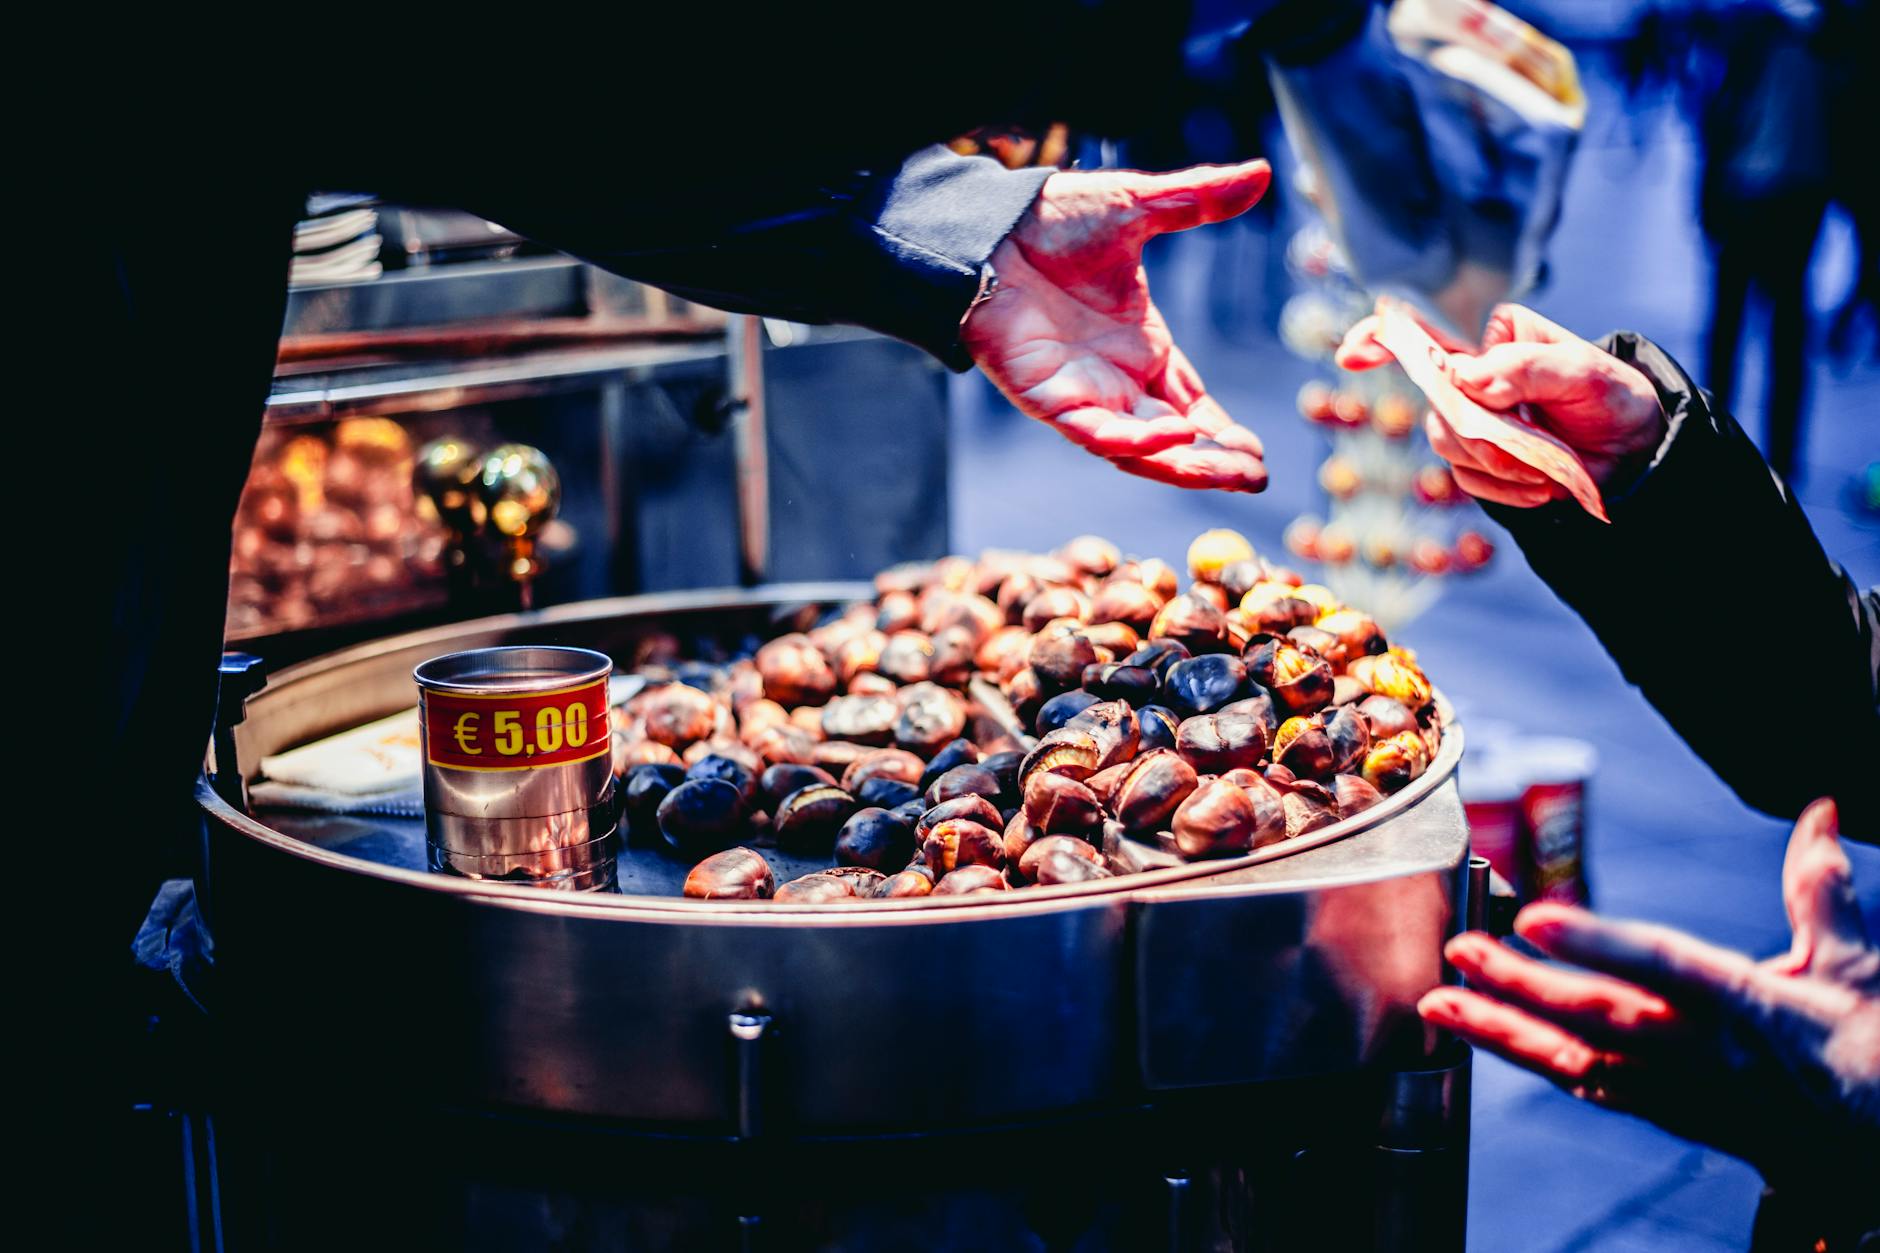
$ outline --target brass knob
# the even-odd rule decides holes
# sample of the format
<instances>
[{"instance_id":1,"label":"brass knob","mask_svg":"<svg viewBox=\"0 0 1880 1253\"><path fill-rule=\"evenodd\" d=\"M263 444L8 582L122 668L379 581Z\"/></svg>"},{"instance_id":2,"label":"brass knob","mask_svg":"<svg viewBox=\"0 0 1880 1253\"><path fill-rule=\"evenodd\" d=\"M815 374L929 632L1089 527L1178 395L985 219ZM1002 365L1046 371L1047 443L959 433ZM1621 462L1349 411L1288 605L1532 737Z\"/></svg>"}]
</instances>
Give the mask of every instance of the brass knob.
<instances>
[{"instance_id":1,"label":"brass knob","mask_svg":"<svg viewBox=\"0 0 1880 1253\"><path fill-rule=\"evenodd\" d=\"M441 522L450 531L453 548L458 548L482 532L487 519L487 508L478 488L485 460L477 448L457 436L445 436L427 443L418 452L413 471L413 488L431 504Z\"/></svg>"}]
</instances>

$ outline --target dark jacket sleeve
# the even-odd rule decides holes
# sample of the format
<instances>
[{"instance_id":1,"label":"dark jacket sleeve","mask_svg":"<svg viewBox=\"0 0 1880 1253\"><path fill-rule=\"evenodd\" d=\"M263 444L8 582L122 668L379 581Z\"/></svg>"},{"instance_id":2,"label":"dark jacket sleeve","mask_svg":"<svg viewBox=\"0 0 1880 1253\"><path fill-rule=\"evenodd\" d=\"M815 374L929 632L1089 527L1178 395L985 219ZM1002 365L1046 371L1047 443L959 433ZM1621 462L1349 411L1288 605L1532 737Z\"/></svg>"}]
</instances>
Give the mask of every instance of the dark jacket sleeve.
<instances>
[{"instance_id":1,"label":"dark jacket sleeve","mask_svg":"<svg viewBox=\"0 0 1880 1253\"><path fill-rule=\"evenodd\" d=\"M1800 506L1730 415L1716 408L1669 355L1642 337L1620 332L1603 343L1606 350L1638 367L1656 386L1671 428L1652 465L1626 492L1609 502L1610 526L1563 502L1532 510L1488 506L1489 513L1512 533L1536 573L1587 622L1624 673L1698 755L1747 803L1770 814L1792 817L1819 795L1837 798L1843 833L1868 842L1880 841L1880 790L1870 775L1880 758L1880 591L1861 592L1823 551Z\"/></svg>"},{"instance_id":2,"label":"dark jacket sleeve","mask_svg":"<svg viewBox=\"0 0 1880 1253\"><path fill-rule=\"evenodd\" d=\"M657 190L636 187L632 196L570 196L563 186L552 199L498 192L472 207L509 228L612 271L714 307L807 322L856 324L906 340L961 371L972 364L959 342L959 326L979 289L982 267L1037 196L1051 169L1008 170L991 158L961 156L935 144L880 170L819 174L782 167L767 175Z\"/></svg>"}]
</instances>

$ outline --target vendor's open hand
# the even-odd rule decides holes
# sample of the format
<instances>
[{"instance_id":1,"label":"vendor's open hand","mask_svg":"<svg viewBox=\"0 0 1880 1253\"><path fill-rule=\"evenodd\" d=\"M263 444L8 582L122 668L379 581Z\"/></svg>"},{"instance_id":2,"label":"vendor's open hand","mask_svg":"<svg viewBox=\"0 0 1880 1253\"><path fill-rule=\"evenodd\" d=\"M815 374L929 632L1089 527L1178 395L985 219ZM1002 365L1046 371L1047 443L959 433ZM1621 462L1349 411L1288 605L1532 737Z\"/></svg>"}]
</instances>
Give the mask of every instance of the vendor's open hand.
<instances>
[{"instance_id":1,"label":"vendor's open hand","mask_svg":"<svg viewBox=\"0 0 1880 1253\"><path fill-rule=\"evenodd\" d=\"M1476 932L1451 940L1446 953L1471 987L1434 989L1418 1005L1424 1018L1598 1103L1647 1118L1678 1134L1752 1161L1770 1180L1808 1184L1839 1176L1880 1151L1880 954L1866 934L1845 855L1836 840L1836 808L1826 800L1812 804L1795 826L1783 868L1783 894L1794 937L1789 952L1761 963L1662 926L1603 920L1583 910L1550 904L1529 905L1516 919L1516 931L1550 955L1598 973L1574 971L1528 959Z\"/></svg>"},{"instance_id":2,"label":"vendor's open hand","mask_svg":"<svg viewBox=\"0 0 1880 1253\"><path fill-rule=\"evenodd\" d=\"M1640 371L1523 306L1501 305L1490 315L1479 354L1438 334L1450 352L1451 376L1462 392L1488 409L1504 411L1526 406L1526 416L1561 439L1580 456L1594 480L1608 495L1631 481L1663 442L1667 424L1655 388ZM1426 432L1435 451L1450 463L1458 485L1478 498L1519 507L1534 507L1565 494L1561 487L1486 442L1461 438L1434 412L1426 417ZM1374 338L1375 318L1364 318L1348 332L1334 359L1343 369L1363 370L1385 364L1393 358Z\"/></svg>"},{"instance_id":3,"label":"vendor's open hand","mask_svg":"<svg viewBox=\"0 0 1880 1253\"><path fill-rule=\"evenodd\" d=\"M991 257L999 288L970 312L962 329L963 342L983 371L1022 412L1053 426L1068 438L1133 474L1186 487L1260 491L1267 478L1258 437L1234 423L1208 394L1151 300L1140 254L1146 241L1159 234L1231 219L1256 203L1270 182L1270 169L1263 160L1233 166L1196 168L1165 174L1120 171L1060 172L1047 179L1036 202Z\"/></svg>"}]
</instances>

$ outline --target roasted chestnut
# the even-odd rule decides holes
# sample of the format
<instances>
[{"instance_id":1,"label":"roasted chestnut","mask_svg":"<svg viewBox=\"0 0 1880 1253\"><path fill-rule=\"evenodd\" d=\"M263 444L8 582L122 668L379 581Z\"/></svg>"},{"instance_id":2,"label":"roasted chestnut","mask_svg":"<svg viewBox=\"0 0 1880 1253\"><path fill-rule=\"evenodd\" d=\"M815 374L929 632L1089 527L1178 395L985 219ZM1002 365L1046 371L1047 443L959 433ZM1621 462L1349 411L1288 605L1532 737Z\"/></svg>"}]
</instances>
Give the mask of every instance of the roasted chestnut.
<instances>
[{"instance_id":1,"label":"roasted chestnut","mask_svg":"<svg viewBox=\"0 0 1880 1253\"><path fill-rule=\"evenodd\" d=\"M764 808L773 810L788 795L802 788L815 784L836 785L836 779L819 767L792 763L772 765L759 776L759 789Z\"/></svg>"},{"instance_id":2,"label":"roasted chestnut","mask_svg":"<svg viewBox=\"0 0 1880 1253\"><path fill-rule=\"evenodd\" d=\"M923 804L920 790L914 785L890 778L878 776L864 781L854 793L862 805L892 809L911 802Z\"/></svg>"},{"instance_id":3,"label":"roasted chestnut","mask_svg":"<svg viewBox=\"0 0 1880 1253\"><path fill-rule=\"evenodd\" d=\"M1187 552L1188 567L1193 579L1204 582L1219 582L1223 568L1234 563L1254 560L1255 554L1251 545L1240 533L1227 529L1214 529L1201 534L1192 541Z\"/></svg>"},{"instance_id":4,"label":"roasted chestnut","mask_svg":"<svg viewBox=\"0 0 1880 1253\"><path fill-rule=\"evenodd\" d=\"M1249 589L1266 577L1264 563L1255 556L1225 563L1214 581L1220 584L1236 607Z\"/></svg>"},{"instance_id":5,"label":"roasted chestnut","mask_svg":"<svg viewBox=\"0 0 1880 1253\"><path fill-rule=\"evenodd\" d=\"M1433 689L1421 670L1415 663L1394 653L1387 653L1356 658L1347 666L1347 673L1372 693L1394 699L1414 710L1419 710L1433 701Z\"/></svg>"},{"instance_id":6,"label":"roasted chestnut","mask_svg":"<svg viewBox=\"0 0 1880 1253\"><path fill-rule=\"evenodd\" d=\"M1188 648L1175 639L1158 639L1152 638L1122 660L1121 664L1145 667L1155 673L1159 681L1165 676L1169 667L1194 655Z\"/></svg>"},{"instance_id":7,"label":"roasted chestnut","mask_svg":"<svg viewBox=\"0 0 1880 1253\"><path fill-rule=\"evenodd\" d=\"M967 864L940 877L933 887L931 895L967 895L1008 890L1009 886L1004 876L997 868L982 864Z\"/></svg>"},{"instance_id":8,"label":"roasted chestnut","mask_svg":"<svg viewBox=\"0 0 1880 1253\"><path fill-rule=\"evenodd\" d=\"M991 798L996 798L1001 792L999 781L992 772L977 764L969 764L955 767L936 779L925 795L928 803L936 806L946 801L969 795Z\"/></svg>"},{"instance_id":9,"label":"roasted chestnut","mask_svg":"<svg viewBox=\"0 0 1880 1253\"><path fill-rule=\"evenodd\" d=\"M1060 727L1044 736L1021 765L1018 779L1021 790L1027 784L1031 775L1039 771L1065 774L1074 779L1081 780L1096 772L1102 756L1102 749L1091 734Z\"/></svg>"},{"instance_id":10,"label":"roasted chestnut","mask_svg":"<svg viewBox=\"0 0 1880 1253\"><path fill-rule=\"evenodd\" d=\"M1319 616L1314 624L1316 628L1337 638L1346 651L1347 658L1384 653L1388 645L1380 627L1372 616L1345 607Z\"/></svg>"},{"instance_id":11,"label":"roasted chestnut","mask_svg":"<svg viewBox=\"0 0 1880 1253\"><path fill-rule=\"evenodd\" d=\"M1023 814L1027 821L1043 834L1086 833L1100 826L1104 813L1096 795L1089 787L1064 775L1037 771L1028 780L1024 791Z\"/></svg>"},{"instance_id":12,"label":"roasted chestnut","mask_svg":"<svg viewBox=\"0 0 1880 1253\"><path fill-rule=\"evenodd\" d=\"M725 848L744 830L746 809L738 787L722 778L687 779L675 787L659 802L655 812L657 826L668 843L681 852L700 854Z\"/></svg>"},{"instance_id":13,"label":"roasted chestnut","mask_svg":"<svg viewBox=\"0 0 1880 1253\"><path fill-rule=\"evenodd\" d=\"M1356 709L1347 706L1322 710L1314 717L1325 729L1332 751L1334 773L1345 773L1359 768L1369 749L1372 739L1368 723Z\"/></svg>"},{"instance_id":14,"label":"roasted chestnut","mask_svg":"<svg viewBox=\"0 0 1880 1253\"><path fill-rule=\"evenodd\" d=\"M1333 791L1341 816L1348 817L1372 807L1383 800L1383 793L1358 774L1338 774L1333 781Z\"/></svg>"},{"instance_id":15,"label":"roasted chestnut","mask_svg":"<svg viewBox=\"0 0 1880 1253\"><path fill-rule=\"evenodd\" d=\"M1336 771L1337 759L1326 729L1316 717L1295 716L1282 723L1275 737L1272 749L1274 761L1288 769L1296 777L1327 781Z\"/></svg>"},{"instance_id":16,"label":"roasted chestnut","mask_svg":"<svg viewBox=\"0 0 1880 1253\"><path fill-rule=\"evenodd\" d=\"M1155 672L1149 668L1118 663L1095 666L1095 674L1085 676L1084 689L1104 699L1124 700L1133 706L1149 704L1158 699L1161 693L1161 684Z\"/></svg>"},{"instance_id":17,"label":"roasted chestnut","mask_svg":"<svg viewBox=\"0 0 1880 1253\"><path fill-rule=\"evenodd\" d=\"M1039 863L1060 852L1094 864L1100 864L1102 859L1099 851L1088 839L1062 834L1043 836L1030 844L1018 861L1019 875L1026 880L1036 880Z\"/></svg>"},{"instance_id":18,"label":"roasted chestnut","mask_svg":"<svg viewBox=\"0 0 1880 1253\"><path fill-rule=\"evenodd\" d=\"M837 832L857 810L856 798L839 787L825 784L812 784L789 795L779 804L773 818L773 825L779 846L795 851L814 852L829 848Z\"/></svg>"},{"instance_id":19,"label":"roasted chestnut","mask_svg":"<svg viewBox=\"0 0 1880 1253\"><path fill-rule=\"evenodd\" d=\"M822 653L805 634L789 634L770 641L757 650L753 660L763 681L765 696L786 706L801 705L821 706L834 692L837 685L836 676Z\"/></svg>"},{"instance_id":20,"label":"roasted chestnut","mask_svg":"<svg viewBox=\"0 0 1880 1253\"><path fill-rule=\"evenodd\" d=\"M932 892L935 881L932 872L923 867L910 867L888 875L883 881L875 886L873 894L877 899L902 899L928 896Z\"/></svg>"},{"instance_id":21,"label":"roasted chestnut","mask_svg":"<svg viewBox=\"0 0 1880 1253\"><path fill-rule=\"evenodd\" d=\"M1260 831L1261 816L1254 800L1244 788L1216 777L1200 782L1174 811L1171 828L1176 846L1183 856L1192 859L1241 853L1253 848Z\"/></svg>"},{"instance_id":22,"label":"roasted chestnut","mask_svg":"<svg viewBox=\"0 0 1880 1253\"><path fill-rule=\"evenodd\" d=\"M1040 633L1032 644L1028 657L1028 664L1046 686L1063 689L1075 687L1081 679L1085 667L1097 661L1095 647L1086 635L1076 631L1051 629Z\"/></svg>"},{"instance_id":23,"label":"roasted chestnut","mask_svg":"<svg viewBox=\"0 0 1880 1253\"><path fill-rule=\"evenodd\" d=\"M1264 632L1281 634L1295 626L1312 623L1318 611L1311 601L1297 595L1293 585L1276 581L1263 581L1255 584L1242 596L1239 607L1252 625Z\"/></svg>"},{"instance_id":24,"label":"roasted chestnut","mask_svg":"<svg viewBox=\"0 0 1880 1253\"><path fill-rule=\"evenodd\" d=\"M1056 555L1080 573L1102 577L1114 570L1121 560L1120 550L1110 541L1094 535L1083 535L1069 541L1057 550Z\"/></svg>"},{"instance_id":25,"label":"roasted chestnut","mask_svg":"<svg viewBox=\"0 0 1880 1253\"><path fill-rule=\"evenodd\" d=\"M1248 694L1248 667L1240 658L1229 654L1216 653L1193 657L1170 666L1163 683L1164 694L1172 705L1199 714L1214 712Z\"/></svg>"},{"instance_id":26,"label":"roasted chestnut","mask_svg":"<svg viewBox=\"0 0 1880 1253\"><path fill-rule=\"evenodd\" d=\"M928 762L918 782L919 787L923 793L931 787L940 776L958 766L979 763L980 750L969 738L957 738L942 747Z\"/></svg>"},{"instance_id":27,"label":"roasted chestnut","mask_svg":"<svg viewBox=\"0 0 1880 1253\"><path fill-rule=\"evenodd\" d=\"M1177 727L1175 749L1200 774L1220 774L1236 768L1256 766L1267 750L1267 736L1261 721L1251 714L1222 712L1188 718Z\"/></svg>"},{"instance_id":28,"label":"roasted chestnut","mask_svg":"<svg viewBox=\"0 0 1880 1253\"><path fill-rule=\"evenodd\" d=\"M710 752L701 757L686 770L686 779L721 779L738 787L741 804L747 814L759 808L761 797L758 772L747 763L736 759L727 750Z\"/></svg>"},{"instance_id":29,"label":"roasted chestnut","mask_svg":"<svg viewBox=\"0 0 1880 1253\"><path fill-rule=\"evenodd\" d=\"M1138 757L1111 795L1111 811L1127 830L1134 832L1150 832L1164 829L1177 808L1197 786L1198 777L1194 769L1172 750L1155 750Z\"/></svg>"},{"instance_id":30,"label":"roasted chestnut","mask_svg":"<svg viewBox=\"0 0 1880 1253\"><path fill-rule=\"evenodd\" d=\"M955 818L939 822L928 829L922 845L922 854L927 865L938 875L945 875L960 866L977 864L995 868L1003 867L1005 859L1002 833L972 820Z\"/></svg>"},{"instance_id":31,"label":"roasted chestnut","mask_svg":"<svg viewBox=\"0 0 1880 1253\"><path fill-rule=\"evenodd\" d=\"M614 738L612 761L612 769L617 776L622 775L634 766L642 764L668 764L683 767L679 756L670 746L648 739L630 743L617 734Z\"/></svg>"},{"instance_id":32,"label":"roasted chestnut","mask_svg":"<svg viewBox=\"0 0 1880 1253\"><path fill-rule=\"evenodd\" d=\"M672 790L685 780L685 772L679 765L668 763L643 763L630 768L621 791L621 813L627 824L629 840L637 844L645 844L657 837L657 807Z\"/></svg>"},{"instance_id":33,"label":"roasted chestnut","mask_svg":"<svg viewBox=\"0 0 1880 1253\"><path fill-rule=\"evenodd\" d=\"M1102 701L1084 709L1066 723L1063 729L1089 735L1099 750L1098 771L1135 757L1139 743L1139 725L1134 709L1124 701Z\"/></svg>"},{"instance_id":34,"label":"roasted chestnut","mask_svg":"<svg viewBox=\"0 0 1880 1253\"><path fill-rule=\"evenodd\" d=\"M1101 859L1081 856L1062 846L1040 857L1033 864L1030 878L1041 887L1090 881L1111 877L1113 873L1102 864Z\"/></svg>"},{"instance_id":35,"label":"roasted chestnut","mask_svg":"<svg viewBox=\"0 0 1880 1253\"><path fill-rule=\"evenodd\" d=\"M832 697L822 708L819 721L825 738L833 740L844 740L871 746L887 745L892 739L898 711L896 700L891 696L848 695Z\"/></svg>"},{"instance_id":36,"label":"roasted chestnut","mask_svg":"<svg viewBox=\"0 0 1880 1253\"><path fill-rule=\"evenodd\" d=\"M829 872L816 872L788 882L777 888L773 898L778 904L811 904L854 899L857 895L853 883L846 878Z\"/></svg>"},{"instance_id":37,"label":"roasted chestnut","mask_svg":"<svg viewBox=\"0 0 1880 1253\"><path fill-rule=\"evenodd\" d=\"M1091 600L1088 619L1092 624L1125 623L1139 631L1147 631L1164 601L1144 585L1132 580L1114 579L1101 586Z\"/></svg>"},{"instance_id":38,"label":"roasted chestnut","mask_svg":"<svg viewBox=\"0 0 1880 1253\"><path fill-rule=\"evenodd\" d=\"M1227 634L1223 609L1204 597L1185 593L1166 602L1152 621L1149 634L1151 639L1167 638L1181 644L1193 654L1216 652L1223 646Z\"/></svg>"},{"instance_id":39,"label":"roasted chestnut","mask_svg":"<svg viewBox=\"0 0 1880 1253\"><path fill-rule=\"evenodd\" d=\"M1343 666L1353 654L1348 651L1339 637L1316 626L1307 625L1294 627L1285 633L1288 638L1323 657L1336 670Z\"/></svg>"},{"instance_id":40,"label":"roasted chestnut","mask_svg":"<svg viewBox=\"0 0 1880 1253\"><path fill-rule=\"evenodd\" d=\"M863 866L890 873L904 867L914 854L917 845L914 824L904 816L879 808L863 808L854 813L841 827L834 842L835 860L842 865Z\"/></svg>"},{"instance_id":41,"label":"roasted chestnut","mask_svg":"<svg viewBox=\"0 0 1880 1253\"><path fill-rule=\"evenodd\" d=\"M697 899L763 899L771 897L775 889L774 872L762 855L748 848L735 847L715 854L701 861L688 872L683 887L683 895Z\"/></svg>"},{"instance_id":42,"label":"roasted chestnut","mask_svg":"<svg viewBox=\"0 0 1880 1253\"><path fill-rule=\"evenodd\" d=\"M842 686L852 689L853 681L861 674L873 672L888 637L879 630L870 629L849 636L836 647L833 657L834 667Z\"/></svg>"},{"instance_id":43,"label":"roasted chestnut","mask_svg":"<svg viewBox=\"0 0 1880 1253\"><path fill-rule=\"evenodd\" d=\"M1285 818L1285 835L1289 839L1337 822L1340 816L1335 794L1323 784L1312 780L1298 779L1285 784L1273 783L1279 792Z\"/></svg>"},{"instance_id":44,"label":"roasted chestnut","mask_svg":"<svg viewBox=\"0 0 1880 1253\"><path fill-rule=\"evenodd\" d=\"M1307 714L1315 712L1330 702L1333 688L1332 669L1324 659L1285 638L1261 635L1249 643L1246 659L1247 671L1272 696L1277 706L1289 714Z\"/></svg>"},{"instance_id":45,"label":"roasted chestnut","mask_svg":"<svg viewBox=\"0 0 1880 1253\"><path fill-rule=\"evenodd\" d=\"M946 821L960 819L976 822L993 829L1001 829L1006 821L998 808L986 797L975 795L965 795L927 807L917 816L915 831L917 840L924 840L934 826Z\"/></svg>"},{"instance_id":46,"label":"roasted chestnut","mask_svg":"<svg viewBox=\"0 0 1880 1253\"><path fill-rule=\"evenodd\" d=\"M913 628L918 621L917 603L912 593L904 590L895 590L883 594L879 599L875 624L877 629L889 635Z\"/></svg>"},{"instance_id":47,"label":"roasted chestnut","mask_svg":"<svg viewBox=\"0 0 1880 1253\"><path fill-rule=\"evenodd\" d=\"M1001 838L1007 868L1019 866L1024 854L1032 844L1043 837L1043 833L1029 823L1024 810L1020 808L1014 812L1004 827Z\"/></svg>"},{"instance_id":48,"label":"roasted chestnut","mask_svg":"<svg viewBox=\"0 0 1880 1253\"><path fill-rule=\"evenodd\" d=\"M849 865L839 865L820 872L848 883L857 897L865 898L874 897L888 876L883 871L868 867Z\"/></svg>"},{"instance_id":49,"label":"roasted chestnut","mask_svg":"<svg viewBox=\"0 0 1880 1253\"><path fill-rule=\"evenodd\" d=\"M1010 681L1002 685L1002 690L1020 721L1026 725L1033 725L1041 711L1046 698L1042 685L1035 673L1026 666L1011 677Z\"/></svg>"},{"instance_id":50,"label":"roasted chestnut","mask_svg":"<svg viewBox=\"0 0 1880 1253\"><path fill-rule=\"evenodd\" d=\"M1051 698L1043 703L1033 724L1036 735L1045 735L1062 727L1078 714L1099 702L1100 697L1079 687Z\"/></svg>"},{"instance_id":51,"label":"roasted chestnut","mask_svg":"<svg viewBox=\"0 0 1880 1253\"><path fill-rule=\"evenodd\" d=\"M953 625L942 629L932 637L934 653L930 669L931 680L953 687L963 687L973 673L979 640L970 627L963 625Z\"/></svg>"},{"instance_id":52,"label":"roasted chestnut","mask_svg":"<svg viewBox=\"0 0 1880 1253\"><path fill-rule=\"evenodd\" d=\"M1185 594L1207 601L1224 614L1230 607L1230 602L1225 589L1216 584L1209 582L1197 581L1189 586Z\"/></svg>"},{"instance_id":53,"label":"roasted chestnut","mask_svg":"<svg viewBox=\"0 0 1880 1253\"><path fill-rule=\"evenodd\" d=\"M901 691L901 711L895 725L895 738L899 746L926 757L936 752L949 741L959 737L965 726L965 708L959 697L950 690L932 683L918 683Z\"/></svg>"},{"instance_id":54,"label":"roasted chestnut","mask_svg":"<svg viewBox=\"0 0 1880 1253\"><path fill-rule=\"evenodd\" d=\"M1003 751L984 756L979 763L994 774L999 781L1001 799L1014 800L1020 795L1019 772L1026 754L1018 751Z\"/></svg>"},{"instance_id":55,"label":"roasted chestnut","mask_svg":"<svg viewBox=\"0 0 1880 1253\"><path fill-rule=\"evenodd\" d=\"M711 735L715 729L719 707L707 694L682 683L669 683L645 692L639 706L639 716L643 719L647 738L675 749L682 749Z\"/></svg>"},{"instance_id":56,"label":"roasted chestnut","mask_svg":"<svg viewBox=\"0 0 1880 1253\"><path fill-rule=\"evenodd\" d=\"M1139 736L1139 752L1144 752L1157 748L1175 748L1178 742L1179 726L1182 719L1175 711L1159 705L1147 705L1137 709Z\"/></svg>"},{"instance_id":57,"label":"roasted chestnut","mask_svg":"<svg viewBox=\"0 0 1880 1253\"><path fill-rule=\"evenodd\" d=\"M904 630L890 635L876 662L876 671L900 684L913 684L927 681L931 674L935 646L930 638L918 631Z\"/></svg>"},{"instance_id":58,"label":"roasted chestnut","mask_svg":"<svg viewBox=\"0 0 1880 1253\"><path fill-rule=\"evenodd\" d=\"M1421 735L1415 732L1401 732L1387 737L1373 744L1364 759L1361 772L1363 779L1385 793L1397 791L1422 774L1428 767L1430 758L1427 746Z\"/></svg>"},{"instance_id":59,"label":"roasted chestnut","mask_svg":"<svg viewBox=\"0 0 1880 1253\"><path fill-rule=\"evenodd\" d=\"M1053 585L1043 588L1025 604L1020 623L1029 631L1039 632L1051 621L1061 618L1085 621L1089 608L1089 601L1082 593L1073 588Z\"/></svg>"}]
</instances>

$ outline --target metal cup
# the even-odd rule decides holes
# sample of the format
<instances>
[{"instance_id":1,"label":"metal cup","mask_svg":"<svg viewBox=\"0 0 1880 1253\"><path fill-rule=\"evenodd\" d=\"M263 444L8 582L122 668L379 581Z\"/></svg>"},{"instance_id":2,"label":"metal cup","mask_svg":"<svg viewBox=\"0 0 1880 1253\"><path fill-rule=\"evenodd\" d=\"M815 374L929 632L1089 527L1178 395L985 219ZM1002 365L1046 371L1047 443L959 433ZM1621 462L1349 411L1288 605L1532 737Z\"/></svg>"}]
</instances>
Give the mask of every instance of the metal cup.
<instances>
[{"instance_id":1,"label":"metal cup","mask_svg":"<svg viewBox=\"0 0 1880 1253\"><path fill-rule=\"evenodd\" d=\"M606 862L605 886L610 886L616 821L606 689L613 665L606 655L585 649L545 646L507 646L448 654L420 664L413 673L419 689L426 826L433 870L527 880L566 880L570 865L580 864L584 880L598 877L597 865Z\"/></svg>"}]
</instances>

